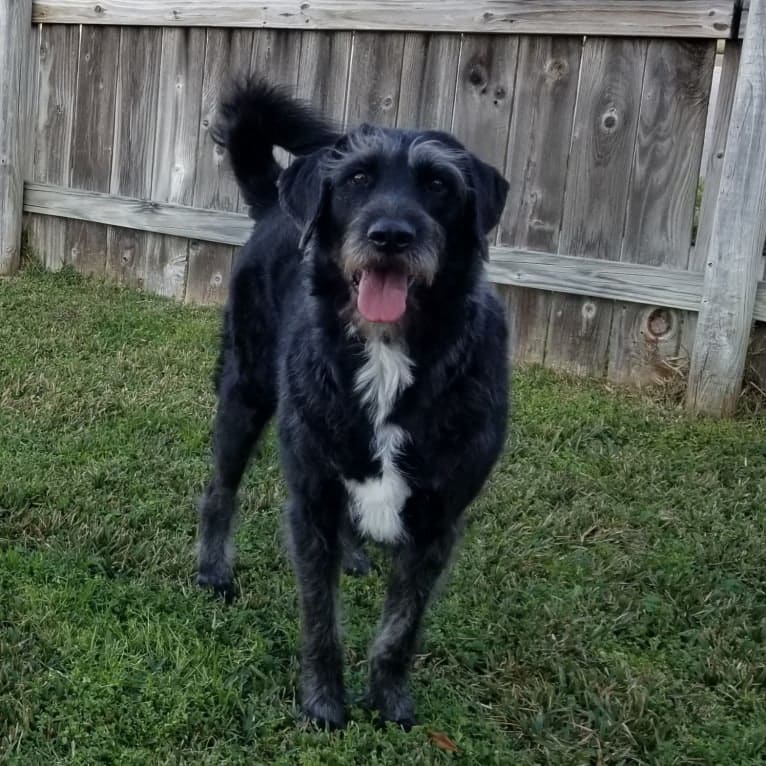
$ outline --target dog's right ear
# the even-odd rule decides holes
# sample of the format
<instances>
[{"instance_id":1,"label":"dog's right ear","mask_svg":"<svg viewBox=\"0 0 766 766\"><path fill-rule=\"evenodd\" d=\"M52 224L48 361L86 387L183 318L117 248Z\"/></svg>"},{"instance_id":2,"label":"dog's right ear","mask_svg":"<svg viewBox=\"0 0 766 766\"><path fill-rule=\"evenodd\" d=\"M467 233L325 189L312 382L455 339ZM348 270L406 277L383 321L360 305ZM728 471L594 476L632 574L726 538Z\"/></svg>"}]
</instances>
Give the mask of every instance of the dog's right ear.
<instances>
[{"instance_id":1,"label":"dog's right ear","mask_svg":"<svg viewBox=\"0 0 766 766\"><path fill-rule=\"evenodd\" d=\"M291 165L282 171L278 181L279 200L282 207L291 217L301 231L299 247L303 250L313 235L320 220L329 199L332 184L329 179L320 177L320 162L322 151L295 158Z\"/></svg>"}]
</instances>

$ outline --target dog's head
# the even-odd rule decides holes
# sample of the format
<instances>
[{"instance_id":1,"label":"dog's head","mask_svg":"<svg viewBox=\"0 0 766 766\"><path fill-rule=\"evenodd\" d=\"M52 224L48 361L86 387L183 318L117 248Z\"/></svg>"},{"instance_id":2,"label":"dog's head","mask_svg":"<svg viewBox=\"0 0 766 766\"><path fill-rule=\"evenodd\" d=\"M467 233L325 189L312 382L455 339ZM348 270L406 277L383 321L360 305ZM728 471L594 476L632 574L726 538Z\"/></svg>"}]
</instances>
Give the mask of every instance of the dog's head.
<instances>
[{"instance_id":1,"label":"dog's head","mask_svg":"<svg viewBox=\"0 0 766 766\"><path fill-rule=\"evenodd\" d=\"M335 145L298 159L282 173L279 184L280 202L301 229L301 246L309 257L329 259L337 266L348 288L350 305L360 319L369 323L398 324L418 303L417 296L450 276L453 282L468 278L488 253L486 236L497 224L505 202L509 183L494 169L467 151L455 138L443 132L416 132L363 126L341 138Z\"/></svg>"}]
</instances>

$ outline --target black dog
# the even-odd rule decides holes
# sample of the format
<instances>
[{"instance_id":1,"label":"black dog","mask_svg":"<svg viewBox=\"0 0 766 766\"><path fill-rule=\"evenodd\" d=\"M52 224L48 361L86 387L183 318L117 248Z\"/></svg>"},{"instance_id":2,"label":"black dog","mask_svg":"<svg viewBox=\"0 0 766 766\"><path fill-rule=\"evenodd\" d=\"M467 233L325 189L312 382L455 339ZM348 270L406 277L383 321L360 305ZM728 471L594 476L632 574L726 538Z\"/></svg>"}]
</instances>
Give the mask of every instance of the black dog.
<instances>
[{"instance_id":1,"label":"black dog","mask_svg":"<svg viewBox=\"0 0 766 766\"><path fill-rule=\"evenodd\" d=\"M216 139L227 148L237 179L258 223L238 259L230 287L217 380L218 406L214 435L215 472L200 504L199 582L228 597L232 587L232 523L237 489L255 440L276 410L283 470L289 490L285 521L303 614L302 707L308 719L336 728L345 722L342 656L336 613L340 565L365 570L366 560L359 541L365 536L392 549L392 572L379 633L370 652L369 702L382 718L409 727L414 721L407 680L423 612L457 538L462 513L482 487L503 445L507 412L507 336L503 311L485 280L486 235L498 222L509 185L493 168L475 158L450 134L377 128L364 125L342 136L304 106L263 83L251 82L237 88L222 106ZM285 171L273 159L274 144L298 156Z\"/></svg>"}]
</instances>

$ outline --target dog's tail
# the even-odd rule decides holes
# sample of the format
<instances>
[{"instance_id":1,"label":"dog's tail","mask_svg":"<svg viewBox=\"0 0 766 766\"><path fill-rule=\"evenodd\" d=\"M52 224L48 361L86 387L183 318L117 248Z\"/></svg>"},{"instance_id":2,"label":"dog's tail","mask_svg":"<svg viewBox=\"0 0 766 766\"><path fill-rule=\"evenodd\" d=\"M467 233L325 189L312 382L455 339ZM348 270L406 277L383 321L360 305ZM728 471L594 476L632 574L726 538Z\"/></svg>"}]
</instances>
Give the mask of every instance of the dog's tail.
<instances>
[{"instance_id":1,"label":"dog's tail","mask_svg":"<svg viewBox=\"0 0 766 766\"><path fill-rule=\"evenodd\" d=\"M212 131L213 140L227 149L234 172L246 202L254 214L276 204L278 200L276 184L281 168L274 158L272 149L275 145L283 148L295 155L304 155L334 143L342 135L306 104L291 97L285 89L270 84L260 79L251 78L231 85L221 104L218 117Z\"/></svg>"}]
</instances>

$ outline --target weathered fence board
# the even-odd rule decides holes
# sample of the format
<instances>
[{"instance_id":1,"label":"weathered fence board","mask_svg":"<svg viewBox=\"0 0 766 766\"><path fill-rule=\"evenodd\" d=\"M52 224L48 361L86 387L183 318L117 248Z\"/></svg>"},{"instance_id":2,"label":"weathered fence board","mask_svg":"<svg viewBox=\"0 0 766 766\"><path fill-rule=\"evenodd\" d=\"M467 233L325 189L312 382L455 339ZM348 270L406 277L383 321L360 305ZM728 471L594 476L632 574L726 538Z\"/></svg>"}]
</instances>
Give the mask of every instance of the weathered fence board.
<instances>
[{"instance_id":1,"label":"weathered fence board","mask_svg":"<svg viewBox=\"0 0 766 766\"><path fill-rule=\"evenodd\" d=\"M256 73L268 73L271 80L284 86L292 93L296 93L301 49L300 34L280 29L265 29L256 31L250 70ZM275 157L281 164L286 165L290 159L289 153L278 146L275 150Z\"/></svg>"},{"instance_id":2,"label":"weathered fence board","mask_svg":"<svg viewBox=\"0 0 766 766\"><path fill-rule=\"evenodd\" d=\"M673 40L656 40L649 44L620 260L684 269L687 264L715 51L713 42L706 46ZM672 376L678 365L679 342L683 318L679 312L660 307L637 307L633 305L616 305L614 312L609 348L609 378L617 382L640 385L660 382Z\"/></svg>"},{"instance_id":3,"label":"weathered fence board","mask_svg":"<svg viewBox=\"0 0 766 766\"><path fill-rule=\"evenodd\" d=\"M346 113L346 122L350 124L365 122L391 127L395 126L399 101L404 45L404 34L395 34L381 35L370 33L355 34L349 76L349 86Z\"/></svg>"},{"instance_id":4,"label":"weathered fence board","mask_svg":"<svg viewBox=\"0 0 766 766\"><path fill-rule=\"evenodd\" d=\"M32 140L36 126L39 90L39 68L37 59L40 48L40 25L29 25L26 30L27 34L27 53L24 57L24 70L22 78L20 99L24 130L24 138L21 142L23 173L22 180L31 179L34 172L34 140Z\"/></svg>"},{"instance_id":5,"label":"weathered fence board","mask_svg":"<svg viewBox=\"0 0 766 766\"><path fill-rule=\"evenodd\" d=\"M197 152L197 167L192 198L194 206L215 210L237 210L240 206L240 194L234 178L226 163L224 150L212 140L211 130L215 124L222 87L229 77L241 78L250 72L254 46L253 30L234 30L208 29L206 39L205 60L202 87L200 123ZM226 298L234 251L233 247L193 239L189 247L188 270L184 297L185 301L205 304L222 302Z\"/></svg>"},{"instance_id":6,"label":"weathered fence board","mask_svg":"<svg viewBox=\"0 0 766 766\"><path fill-rule=\"evenodd\" d=\"M271 0L267 3L253 3L248 0L220 0L214 4L206 0L156 0L151 3L140 0L40 0L34 4L34 20L43 23L108 24L255 27L389 31L431 31L512 34L542 34L701 37L724 38L730 36L734 7L733 0L586 0L478 0L469 3L464 0L323 0Z\"/></svg>"},{"instance_id":7,"label":"weathered fence board","mask_svg":"<svg viewBox=\"0 0 766 766\"><path fill-rule=\"evenodd\" d=\"M497 284L622 300L693 311L698 309L702 286L702 274L683 270L547 253L503 246L490 248L491 258L488 270L491 280ZM121 197L28 182L26 187L24 208L27 212L47 216L59 216L176 236L185 235L202 241L240 245L245 242L254 223L247 215ZM758 319L766 319L766 302L758 293L755 314Z\"/></svg>"},{"instance_id":8,"label":"weathered fence board","mask_svg":"<svg viewBox=\"0 0 766 766\"><path fill-rule=\"evenodd\" d=\"M707 255L703 294L689 376L687 401L693 409L716 415L733 413L740 391L752 320L757 281L763 271L762 253L766 234L766 131L763 126L766 108L766 0L751 0L749 20L744 39L724 162Z\"/></svg>"},{"instance_id":9,"label":"weathered fence board","mask_svg":"<svg viewBox=\"0 0 766 766\"><path fill-rule=\"evenodd\" d=\"M154 28L126 28L120 30L120 64L116 82L115 133L112 161L110 192L115 195L147 198L151 196L153 157L153 141L156 129L158 109L158 82L154 74L159 67L161 52L161 30ZM146 267L145 256L149 241L147 233L119 227L108 227L105 272L110 279L127 285L143 287Z\"/></svg>"},{"instance_id":10,"label":"weathered fence board","mask_svg":"<svg viewBox=\"0 0 766 766\"><path fill-rule=\"evenodd\" d=\"M76 96L71 149L71 183L76 188L107 192L110 187L114 133L116 82L118 66L120 31L118 27L97 28L91 27L82 29L79 51ZM66 261L83 273L103 275L106 267L107 233L103 227L71 220L67 225L66 242Z\"/></svg>"},{"instance_id":11,"label":"weathered fence board","mask_svg":"<svg viewBox=\"0 0 766 766\"><path fill-rule=\"evenodd\" d=\"M563 211L566 176L582 49L582 38L530 37L520 39L516 83L505 170L510 186L505 212L499 227L499 243L514 247L552 252L557 252ZM514 360L543 364L548 323L552 297L550 293L528 288L508 288L506 292L511 352Z\"/></svg>"},{"instance_id":12,"label":"weathered fence board","mask_svg":"<svg viewBox=\"0 0 766 766\"><path fill-rule=\"evenodd\" d=\"M28 39L31 14L31 0L0 0L0 87L0 275L11 274L18 269L21 247L23 191L25 155L22 139L27 130L25 110L20 106L23 84L26 84L27 68L26 57L32 53L20 42Z\"/></svg>"},{"instance_id":13,"label":"weathered fence board","mask_svg":"<svg viewBox=\"0 0 766 766\"><path fill-rule=\"evenodd\" d=\"M468 147L482 159L500 168L504 167L517 66L519 37L498 37L486 35L474 35L464 38L460 53L452 130Z\"/></svg>"},{"instance_id":14,"label":"weathered fence board","mask_svg":"<svg viewBox=\"0 0 766 766\"><path fill-rule=\"evenodd\" d=\"M642 41L590 38L584 45L581 69L581 76L569 162L559 252L618 261L621 245L628 186L646 56L646 43ZM554 297L546 347L545 365L582 375L601 375L606 371L608 346L613 306L608 302L562 295Z\"/></svg>"},{"instance_id":15,"label":"weathered fence board","mask_svg":"<svg viewBox=\"0 0 766 766\"><path fill-rule=\"evenodd\" d=\"M197 239L225 244L242 245L252 229L253 221L248 216L239 213L218 211L170 203L155 202L44 184L26 183L24 207L27 212L32 213L124 227L176 237Z\"/></svg>"},{"instance_id":16,"label":"weathered fence board","mask_svg":"<svg viewBox=\"0 0 766 766\"><path fill-rule=\"evenodd\" d=\"M705 258L709 247L713 216L720 183L729 125L741 52L741 41L727 41L723 55L715 114L709 116L713 123L710 144L707 150L707 164L701 174L700 184L702 189L701 204L698 214L698 224L694 239L694 246L690 249L687 267L691 270L703 272L705 265ZM680 354L687 362L691 357L696 333L697 315L691 314L684 317L680 341Z\"/></svg>"},{"instance_id":17,"label":"weathered fence board","mask_svg":"<svg viewBox=\"0 0 766 766\"><path fill-rule=\"evenodd\" d=\"M346 101L353 35L349 32L340 32L336 33L307 31L302 34L300 66L297 88L297 96L310 102L328 118L340 125L344 122L346 110Z\"/></svg>"},{"instance_id":18,"label":"weathered fence board","mask_svg":"<svg viewBox=\"0 0 766 766\"><path fill-rule=\"evenodd\" d=\"M154 164L152 182L152 199L187 205L192 203L198 156L197 152L201 105L205 42L205 29L164 29L161 60L159 70L159 113L154 148ZM182 298L184 294L189 253L189 240L185 237L162 238L153 236L148 238L144 282L146 288L161 295Z\"/></svg>"},{"instance_id":19,"label":"weathered fence board","mask_svg":"<svg viewBox=\"0 0 766 766\"><path fill-rule=\"evenodd\" d=\"M405 128L428 126L451 131L455 100L455 86L458 70L461 42L460 36L452 34L434 34L408 33L405 38L403 55L402 74L397 121L397 126Z\"/></svg>"},{"instance_id":20,"label":"weathered fence board","mask_svg":"<svg viewBox=\"0 0 766 766\"><path fill-rule=\"evenodd\" d=\"M43 26L40 31L40 42L37 59L39 68L37 110L33 146L33 168L31 178L42 183L69 186L71 174L71 151L79 51L80 31L78 27L56 26ZM32 214L28 219L27 230L30 245L47 268L54 271L61 268L65 260L67 222L65 218L40 218Z\"/></svg>"}]
</instances>

